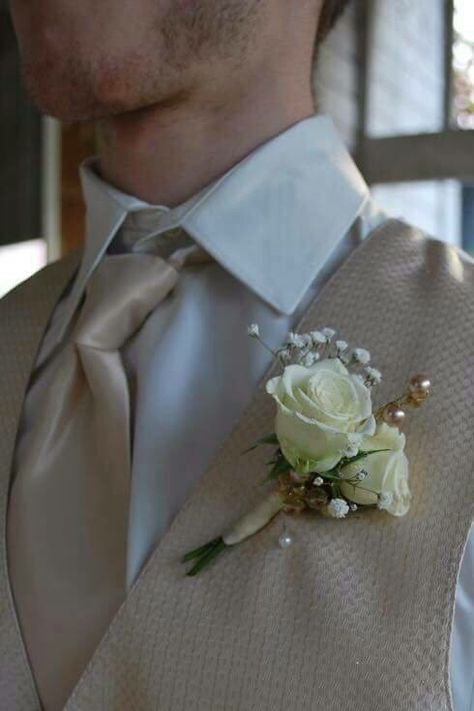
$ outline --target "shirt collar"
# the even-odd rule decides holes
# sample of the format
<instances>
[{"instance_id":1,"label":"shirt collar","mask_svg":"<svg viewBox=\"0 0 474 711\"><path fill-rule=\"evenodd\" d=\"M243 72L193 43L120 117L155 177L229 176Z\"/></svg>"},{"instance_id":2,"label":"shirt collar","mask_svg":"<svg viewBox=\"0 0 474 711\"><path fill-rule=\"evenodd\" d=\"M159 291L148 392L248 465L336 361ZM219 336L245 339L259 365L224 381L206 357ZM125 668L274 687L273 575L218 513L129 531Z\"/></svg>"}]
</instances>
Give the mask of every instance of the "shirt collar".
<instances>
[{"instance_id":1,"label":"shirt collar","mask_svg":"<svg viewBox=\"0 0 474 711\"><path fill-rule=\"evenodd\" d=\"M85 162L80 169L87 211L85 251L76 286L79 291L129 213L138 210L155 210L160 212L159 226L152 235L180 226L222 266L280 312L289 314L293 312L313 280L361 211L369 197L368 188L328 117L316 115L297 123L259 147L212 184L178 207L170 209L162 205L151 205L118 190L104 182L95 172L93 158ZM150 235L138 241L149 239Z\"/></svg>"},{"instance_id":2,"label":"shirt collar","mask_svg":"<svg viewBox=\"0 0 474 711\"><path fill-rule=\"evenodd\" d=\"M288 314L293 312L323 265L345 235L369 198L368 188L328 117L317 115L297 123L256 150L222 177L182 219L182 227L226 269L279 311Z\"/></svg>"}]
</instances>

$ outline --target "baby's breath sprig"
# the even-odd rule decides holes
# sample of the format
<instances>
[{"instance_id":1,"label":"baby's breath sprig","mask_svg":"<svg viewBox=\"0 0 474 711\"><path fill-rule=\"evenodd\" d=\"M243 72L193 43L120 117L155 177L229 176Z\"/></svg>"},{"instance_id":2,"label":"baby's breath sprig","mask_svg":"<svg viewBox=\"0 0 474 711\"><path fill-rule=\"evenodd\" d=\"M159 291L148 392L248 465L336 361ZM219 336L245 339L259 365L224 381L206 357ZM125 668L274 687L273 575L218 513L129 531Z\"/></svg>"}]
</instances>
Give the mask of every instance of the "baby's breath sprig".
<instances>
[{"instance_id":1,"label":"baby's breath sprig","mask_svg":"<svg viewBox=\"0 0 474 711\"><path fill-rule=\"evenodd\" d=\"M351 354L351 363L363 366L367 366L370 362L371 358L370 352L363 348L354 348Z\"/></svg>"},{"instance_id":2,"label":"baby's breath sprig","mask_svg":"<svg viewBox=\"0 0 474 711\"><path fill-rule=\"evenodd\" d=\"M365 377L364 381L367 386L371 388L379 384L382 380L382 375L379 370L370 366L366 366L363 371Z\"/></svg>"},{"instance_id":3,"label":"baby's breath sprig","mask_svg":"<svg viewBox=\"0 0 474 711\"><path fill-rule=\"evenodd\" d=\"M283 346L275 351L262 339L258 324L254 323L248 327L247 332L249 336L259 341L263 347L273 355L281 365L286 366L292 364L297 364L309 368L320 360L337 358L347 367L349 371L359 375L366 386L371 388L380 383L383 377L380 371L370 365L371 355L369 351L361 347L351 348L345 340L337 338L337 332L334 328L326 327L305 333L290 332Z\"/></svg>"},{"instance_id":4,"label":"baby's breath sprig","mask_svg":"<svg viewBox=\"0 0 474 711\"><path fill-rule=\"evenodd\" d=\"M247 335L256 340L268 351L275 357L277 357L277 353L261 338L260 331L259 327L257 323L252 323L247 329Z\"/></svg>"}]
</instances>

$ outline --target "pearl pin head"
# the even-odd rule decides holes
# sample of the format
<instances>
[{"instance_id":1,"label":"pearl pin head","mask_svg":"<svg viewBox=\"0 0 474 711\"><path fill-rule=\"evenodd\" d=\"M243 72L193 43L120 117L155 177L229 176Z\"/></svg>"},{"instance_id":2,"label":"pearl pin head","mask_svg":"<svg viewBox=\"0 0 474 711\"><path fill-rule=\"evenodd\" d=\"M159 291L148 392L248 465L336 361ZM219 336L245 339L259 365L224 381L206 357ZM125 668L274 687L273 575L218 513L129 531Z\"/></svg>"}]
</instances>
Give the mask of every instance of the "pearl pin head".
<instances>
[{"instance_id":1,"label":"pearl pin head","mask_svg":"<svg viewBox=\"0 0 474 711\"><path fill-rule=\"evenodd\" d=\"M418 374L411 378L409 385L409 392L410 396L416 403L420 403L424 401L429 395L431 391L431 383L430 379L426 376L422 374Z\"/></svg>"},{"instance_id":2,"label":"pearl pin head","mask_svg":"<svg viewBox=\"0 0 474 711\"><path fill-rule=\"evenodd\" d=\"M398 403L394 402L390 403L384 408L382 417L385 422L390 425L398 426L402 424L405 418L405 412Z\"/></svg>"},{"instance_id":3,"label":"pearl pin head","mask_svg":"<svg viewBox=\"0 0 474 711\"><path fill-rule=\"evenodd\" d=\"M278 540L279 547L282 549L287 549L293 542L293 540L290 534L286 531L284 531L280 536Z\"/></svg>"}]
</instances>

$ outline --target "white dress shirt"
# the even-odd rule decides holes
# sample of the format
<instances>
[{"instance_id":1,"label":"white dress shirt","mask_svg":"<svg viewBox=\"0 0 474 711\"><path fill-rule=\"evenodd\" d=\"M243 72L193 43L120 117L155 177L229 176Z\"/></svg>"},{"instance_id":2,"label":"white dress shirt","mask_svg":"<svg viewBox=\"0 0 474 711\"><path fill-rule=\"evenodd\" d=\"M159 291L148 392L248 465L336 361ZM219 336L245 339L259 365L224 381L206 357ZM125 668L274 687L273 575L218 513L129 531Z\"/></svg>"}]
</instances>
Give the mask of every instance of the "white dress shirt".
<instances>
[{"instance_id":1,"label":"white dress shirt","mask_svg":"<svg viewBox=\"0 0 474 711\"><path fill-rule=\"evenodd\" d=\"M105 252L148 251L167 257L189 240L196 242L216 260L208 264L187 266L182 270L177 288L149 317L140 331L127 343L122 353L133 402L133 453L129 523L127 582L131 585L198 479L202 476L249 402L270 364L271 356L245 333L249 323L257 322L266 341L273 347L280 345L327 279L363 237L388 217L373 204L367 187L327 117L317 116L299 122L262 146L189 201L176 208L147 204L102 182L94 170L94 161L85 162L81 170L87 210L86 240L81 266L72 286L58 304L40 350L38 365L44 363L65 340L89 277ZM452 643L451 674L455 711L473 711L472 690L474 678L474 541L471 535L458 584Z\"/></svg>"}]
</instances>

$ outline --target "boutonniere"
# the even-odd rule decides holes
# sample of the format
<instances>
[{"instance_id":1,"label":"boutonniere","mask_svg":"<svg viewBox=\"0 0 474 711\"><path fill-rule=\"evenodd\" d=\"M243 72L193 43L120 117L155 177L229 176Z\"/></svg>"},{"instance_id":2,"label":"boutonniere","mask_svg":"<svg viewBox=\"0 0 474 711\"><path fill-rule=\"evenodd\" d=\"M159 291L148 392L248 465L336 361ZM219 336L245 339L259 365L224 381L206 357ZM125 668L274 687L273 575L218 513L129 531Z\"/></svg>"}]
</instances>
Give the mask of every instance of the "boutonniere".
<instances>
[{"instance_id":1,"label":"boutonniere","mask_svg":"<svg viewBox=\"0 0 474 711\"><path fill-rule=\"evenodd\" d=\"M286 343L273 354L282 367L282 374L267 380L266 391L276 402L275 430L258 441L247 452L258 446L274 446L267 478L275 483L270 494L220 536L186 554L182 562L192 563L187 575L196 575L224 551L242 542L258 532L281 512L291 514L305 511L342 520L351 516L354 512L375 507L391 515L400 517L408 512L411 499L408 462L405 452L405 436L399 429L405 418L407 409L419 407L428 397L431 387L429 379L422 375L412 376L405 394L374 409L372 398L373 389L382 379L381 373L370 365L370 353L363 348L350 348L345 341L336 339L336 332L329 327L304 334L291 333ZM248 328L248 334L267 348L255 323ZM281 548L291 544L291 536L285 531L279 539Z\"/></svg>"}]
</instances>

